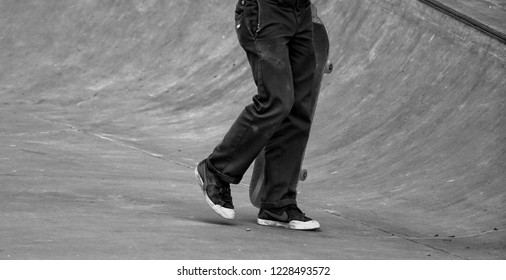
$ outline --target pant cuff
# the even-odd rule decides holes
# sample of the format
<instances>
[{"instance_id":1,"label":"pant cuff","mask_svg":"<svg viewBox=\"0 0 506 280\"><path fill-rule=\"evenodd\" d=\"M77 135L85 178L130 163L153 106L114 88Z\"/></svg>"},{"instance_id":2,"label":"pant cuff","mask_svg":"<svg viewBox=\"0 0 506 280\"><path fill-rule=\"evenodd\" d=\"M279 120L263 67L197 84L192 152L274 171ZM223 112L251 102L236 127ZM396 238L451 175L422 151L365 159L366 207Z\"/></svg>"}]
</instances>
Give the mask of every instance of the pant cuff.
<instances>
[{"instance_id":1,"label":"pant cuff","mask_svg":"<svg viewBox=\"0 0 506 280\"><path fill-rule=\"evenodd\" d=\"M211 171L211 172L219 177L222 181L232 184L239 184L242 179L242 177L238 178L236 177L232 177L225 174L224 174L216 169L211 163L209 157L206 161L206 165L207 169Z\"/></svg>"},{"instance_id":2,"label":"pant cuff","mask_svg":"<svg viewBox=\"0 0 506 280\"><path fill-rule=\"evenodd\" d=\"M283 200L275 202L261 202L260 204L260 208L263 209L269 209L280 208L285 207L289 205L297 205L297 203L295 199L287 199Z\"/></svg>"}]
</instances>

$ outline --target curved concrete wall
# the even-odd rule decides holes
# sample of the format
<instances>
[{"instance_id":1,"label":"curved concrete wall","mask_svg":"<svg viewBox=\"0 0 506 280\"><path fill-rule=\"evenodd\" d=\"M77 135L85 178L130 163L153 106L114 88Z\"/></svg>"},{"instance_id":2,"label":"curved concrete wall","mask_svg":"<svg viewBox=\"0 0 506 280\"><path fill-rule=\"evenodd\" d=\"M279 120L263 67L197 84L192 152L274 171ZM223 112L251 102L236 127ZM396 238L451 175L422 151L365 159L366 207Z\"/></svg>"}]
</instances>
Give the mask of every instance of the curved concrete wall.
<instances>
[{"instance_id":1,"label":"curved concrete wall","mask_svg":"<svg viewBox=\"0 0 506 280\"><path fill-rule=\"evenodd\" d=\"M300 185L301 202L315 208L414 238L424 238L441 232L462 236L477 236L503 230L506 223L506 69L506 47L491 39L416 1L384 0L341 1L314 1L329 31L334 72L325 78L305 163L310 178ZM111 137L189 167L207 155L221 138L232 121L255 92L249 68L235 37L233 15L235 1L210 0L196 1L25 1L8 0L0 2L0 93L3 103L23 107L26 113Z\"/></svg>"}]
</instances>

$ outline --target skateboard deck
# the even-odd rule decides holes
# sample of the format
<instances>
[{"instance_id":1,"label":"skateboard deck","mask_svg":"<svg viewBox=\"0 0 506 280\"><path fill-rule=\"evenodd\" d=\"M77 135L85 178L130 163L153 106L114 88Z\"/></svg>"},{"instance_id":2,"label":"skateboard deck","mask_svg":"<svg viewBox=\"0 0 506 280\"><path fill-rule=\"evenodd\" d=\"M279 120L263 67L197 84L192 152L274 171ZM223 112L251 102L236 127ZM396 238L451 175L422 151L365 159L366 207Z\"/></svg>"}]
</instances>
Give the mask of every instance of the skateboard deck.
<instances>
[{"instance_id":1,"label":"skateboard deck","mask_svg":"<svg viewBox=\"0 0 506 280\"><path fill-rule=\"evenodd\" d=\"M313 39L315 48L316 64L313 89L312 90L312 94L316 96L316 101L311 113L311 118L313 119L321 86L323 75L332 72L333 64L328 61L329 51L329 43L328 34L325 26L322 21L318 16L316 7L311 3L313 26ZM252 176L249 188L250 201L255 207L260 208L260 199L262 196L262 192L264 183L265 153L263 149L255 161ZM299 176L299 181L304 181L307 177L307 170L301 168Z\"/></svg>"}]
</instances>

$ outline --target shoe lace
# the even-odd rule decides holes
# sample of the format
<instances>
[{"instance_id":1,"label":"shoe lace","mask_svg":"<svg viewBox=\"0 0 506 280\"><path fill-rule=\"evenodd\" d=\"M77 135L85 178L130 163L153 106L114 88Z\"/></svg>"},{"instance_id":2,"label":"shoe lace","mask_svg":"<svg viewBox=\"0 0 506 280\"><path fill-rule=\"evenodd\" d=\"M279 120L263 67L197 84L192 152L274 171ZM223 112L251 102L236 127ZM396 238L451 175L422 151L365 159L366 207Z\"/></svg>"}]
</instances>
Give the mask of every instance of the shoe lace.
<instances>
[{"instance_id":1,"label":"shoe lace","mask_svg":"<svg viewBox=\"0 0 506 280\"><path fill-rule=\"evenodd\" d=\"M301 220L305 220L306 218L306 216L304 212L296 205L291 205L287 206L286 210L290 217L297 218L295 219Z\"/></svg>"},{"instance_id":2,"label":"shoe lace","mask_svg":"<svg viewBox=\"0 0 506 280\"><path fill-rule=\"evenodd\" d=\"M231 189L229 184L220 184L217 188L219 191L220 195L225 202L232 202Z\"/></svg>"}]
</instances>

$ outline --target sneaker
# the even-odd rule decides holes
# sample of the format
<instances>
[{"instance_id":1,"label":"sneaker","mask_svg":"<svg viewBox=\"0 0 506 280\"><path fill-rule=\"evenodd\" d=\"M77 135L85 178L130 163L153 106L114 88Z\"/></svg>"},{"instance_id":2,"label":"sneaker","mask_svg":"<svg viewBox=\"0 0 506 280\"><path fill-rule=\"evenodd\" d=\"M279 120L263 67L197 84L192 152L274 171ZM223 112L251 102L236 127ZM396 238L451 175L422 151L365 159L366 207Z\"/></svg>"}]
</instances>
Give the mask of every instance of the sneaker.
<instances>
[{"instance_id":1,"label":"sneaker","mask_svg":"<svg viewBox=\"0 0 506 280\"><path fill-rule=\"evenodd\" d=\"M304 213L295 205L290 205L282 208L272 209L260 209L258 216L257 222L259 225L268 226L280 227L297 230L315 230L320 228L320 224L316 221L310 218L306 217Z\"/></svg>"},{"instance_id":2,"label":"sneaker","mask_svg":"<svg viewBox=\"0 0 506 280\"><path fill-rule=\"evenodd\" d=\"M224 182L206 168L206 160L200 162L195 169L195 176L204 193L205 198L210 207L218 214L222 217L226 219L235 219L235 214L234 207L232 203L232 199L230 187L229 183Z\"/></svg>"}]
</instances>

